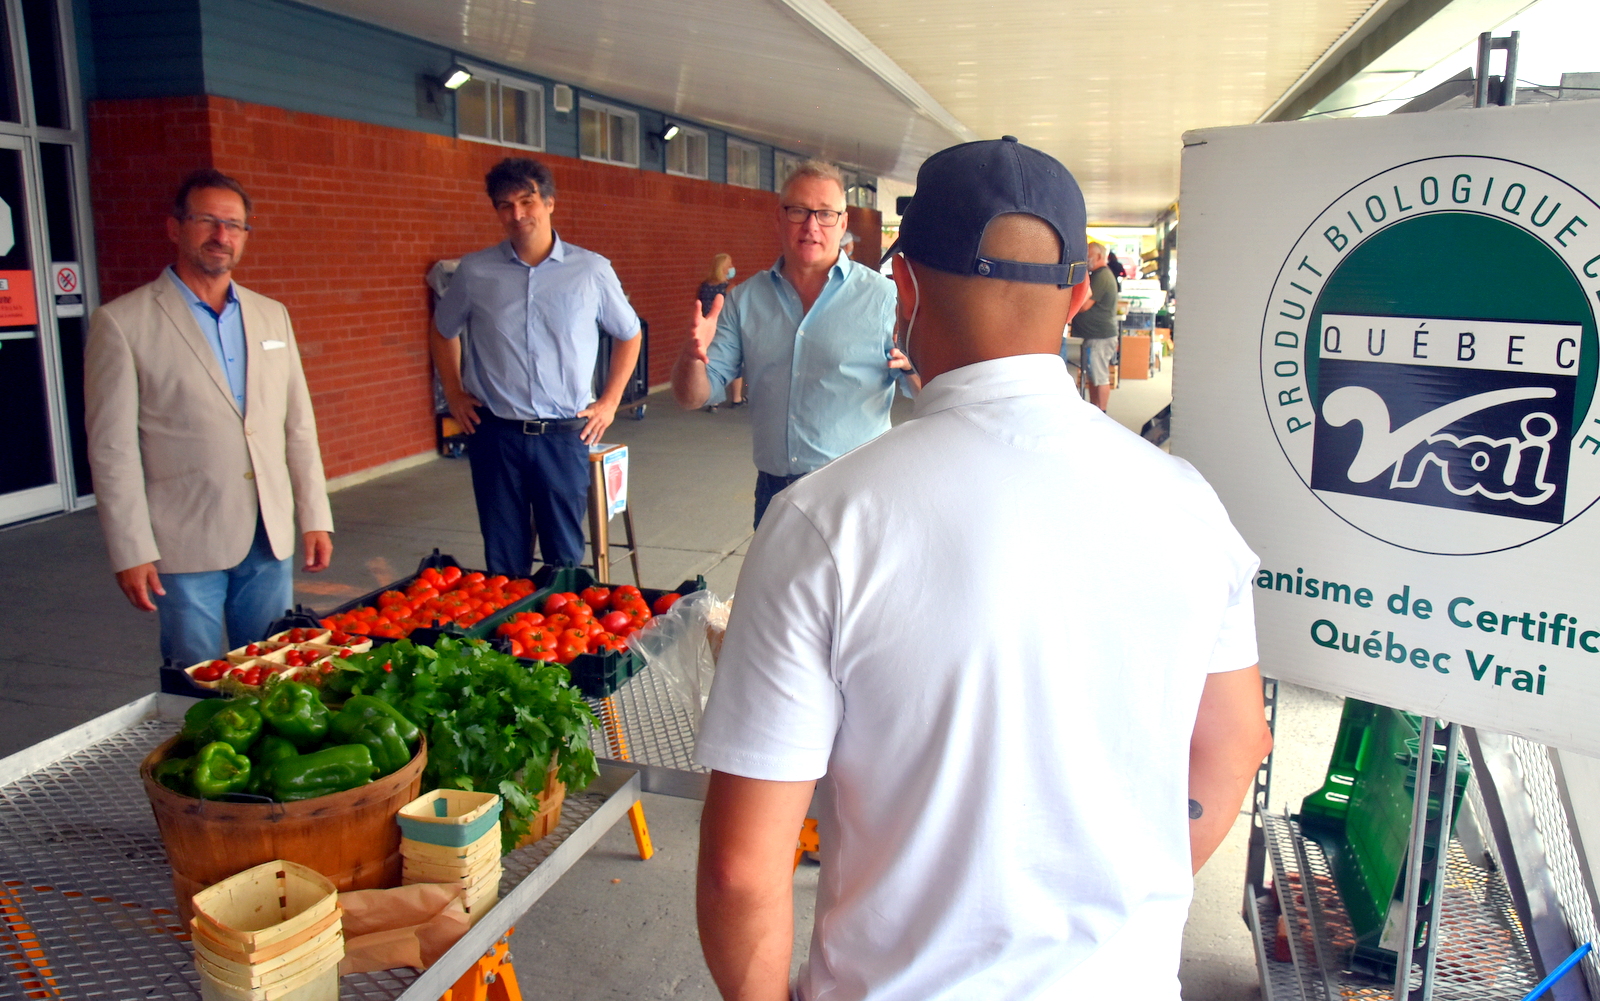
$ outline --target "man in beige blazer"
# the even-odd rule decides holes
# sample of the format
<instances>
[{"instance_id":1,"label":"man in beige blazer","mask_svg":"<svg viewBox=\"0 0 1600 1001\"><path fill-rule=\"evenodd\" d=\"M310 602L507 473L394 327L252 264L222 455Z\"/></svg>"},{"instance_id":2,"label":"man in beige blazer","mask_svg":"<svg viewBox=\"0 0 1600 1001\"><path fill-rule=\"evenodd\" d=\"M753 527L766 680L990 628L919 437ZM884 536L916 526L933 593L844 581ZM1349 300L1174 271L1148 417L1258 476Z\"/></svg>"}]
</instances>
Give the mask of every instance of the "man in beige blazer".
<instances>
[{"instance_id":1,"label":"man in beige blazer","mask_svg":"<svg viewBox=\"0 0 1600 1001\"><path fill-rule=\"evenodd\" d=\"M318 572L330 564L332 523L311 403L288 313L283 305L236 285L230 280L249 235L250 200L238 182L212 169L191 174L179 189L166 229L178 252L176 262L152 282L98 309L91 319L85 359L85 391L90 458L101 521L118 584L135 608L160 612L162 657L181 667L219 656L225 649L262 639L269 624L292 604L292 565L296 523L303 538L305 571Z\"/></svg>"}]
</instances>

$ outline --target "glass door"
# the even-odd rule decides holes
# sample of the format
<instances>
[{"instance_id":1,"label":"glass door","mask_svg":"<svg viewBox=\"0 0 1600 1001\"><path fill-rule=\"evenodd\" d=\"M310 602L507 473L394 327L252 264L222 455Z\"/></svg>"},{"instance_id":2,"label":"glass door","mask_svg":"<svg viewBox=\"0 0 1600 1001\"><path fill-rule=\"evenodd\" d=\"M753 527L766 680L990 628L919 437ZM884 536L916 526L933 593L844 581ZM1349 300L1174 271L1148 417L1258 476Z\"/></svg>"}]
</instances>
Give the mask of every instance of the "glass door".
<instances>
[{"instance_id":1,"label":"glass door","mask_svg":"<svg viewBox=\"0 0 1600 1001\"><path fill-rule=\"evenodd\" d=\"M81 103L79 97L70 0L0 0L0 423L0 525L93 504L83 417L82 369L84 326L96 302L92 238L89 232Z\"/></svg>"},{"instance_id":2,"label":"glass door","mask_svg":"<svg viewBox=\"0 0 1600 1001\"><path fill-rule=\"evenodd\" d=\"M35 251L32 186L23 138L0 134L0 415L6 426L0 461L0 524L61 510L64 503L52 402L57 396L47 343L55 341L45 335L38 298L38 257Z\"/></svg>"}]
</instances>

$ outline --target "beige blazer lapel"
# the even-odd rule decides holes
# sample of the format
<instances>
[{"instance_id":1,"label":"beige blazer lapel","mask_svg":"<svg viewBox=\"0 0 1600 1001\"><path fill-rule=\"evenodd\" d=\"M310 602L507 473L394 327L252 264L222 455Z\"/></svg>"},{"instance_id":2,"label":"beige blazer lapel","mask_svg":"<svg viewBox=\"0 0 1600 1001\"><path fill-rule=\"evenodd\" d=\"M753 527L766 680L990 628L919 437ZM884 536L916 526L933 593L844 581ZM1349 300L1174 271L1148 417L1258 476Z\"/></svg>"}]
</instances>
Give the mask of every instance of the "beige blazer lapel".
<instances>
[{"instance_id":1,"label":"beige blazer lapel","mask_svg":"<svg viewBox=\"0 0 1600 1001\"><path fill-rule=\"evenodd\" d=\"M239 408L215 351L206 339L185 298L172 284L172 279L163 273L157 294L158 303L171 321L183 340L193 352L209 374L213 382L237 413ZM248 381L250 355L247 353L247 377Z\"/></svg>"},{"instance_id":2,"label":"beige blazer lapel","mask_svg":"<svg viewBox=\"0 0 1600 1001\"><path fill-rule=\"evenodd\" d=\"M274 341L283 346L276 350L287 350L286 332L259 307L254 297L240 295L241 316L246 344L247 371L246 376L246 393L247 407L250 401L263 399L266 388L262 382L266 369L263 361L264 341Z\"/></svg>"}]
</instances>

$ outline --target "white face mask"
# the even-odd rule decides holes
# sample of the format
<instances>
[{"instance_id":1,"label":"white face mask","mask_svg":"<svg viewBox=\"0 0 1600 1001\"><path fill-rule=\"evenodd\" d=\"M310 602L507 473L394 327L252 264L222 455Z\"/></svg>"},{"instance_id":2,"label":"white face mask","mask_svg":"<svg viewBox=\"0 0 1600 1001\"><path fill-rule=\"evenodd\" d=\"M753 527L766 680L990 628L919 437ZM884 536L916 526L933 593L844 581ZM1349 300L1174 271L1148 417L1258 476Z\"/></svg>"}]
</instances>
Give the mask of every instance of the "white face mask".
<instances>
[{"instance_id":1,"label":"white face mask","mask_svg":"<svg viewBox=\"0 0 1600 1001\"><path fill-rule=\"evenodd\" d=\"M732 278L736 276L736 268L732 267L729 267L726 273L726 278Z\"/></svg>"}]
</instances>

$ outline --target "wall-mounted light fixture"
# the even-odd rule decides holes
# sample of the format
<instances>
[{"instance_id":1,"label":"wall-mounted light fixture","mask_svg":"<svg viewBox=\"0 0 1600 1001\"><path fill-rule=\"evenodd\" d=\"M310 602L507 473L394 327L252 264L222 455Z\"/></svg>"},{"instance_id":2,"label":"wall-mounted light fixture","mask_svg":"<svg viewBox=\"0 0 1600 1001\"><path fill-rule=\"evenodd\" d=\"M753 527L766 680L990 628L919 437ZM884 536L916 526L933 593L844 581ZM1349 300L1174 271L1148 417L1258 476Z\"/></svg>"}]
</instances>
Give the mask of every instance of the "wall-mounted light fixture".
<instances>
[{"instance_id":1,"label":"wall-mounted light fixture","mask_svg":"<svg viewBox=\"0 0 1600 1001\"><path fill-rule=\"evenodd\" d=\"M453 63L442 76L441 81L445 88L453 91L458 89L472 79L473 73L459 63Z\"/></svg>"},{"instance_id":2,"label":"wall-mounted light fixture","mask_svg":"<svg viewBox=\"0 0 1600 1001\"><path fill-rule=\"evenodd\" d=\"M668 122L661 136L664 141L671 141L681 130L677 124Z\"/></svg>"}]
</instances>

